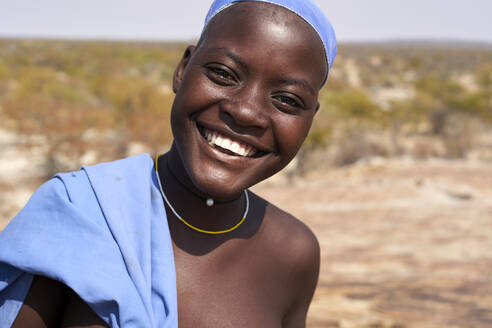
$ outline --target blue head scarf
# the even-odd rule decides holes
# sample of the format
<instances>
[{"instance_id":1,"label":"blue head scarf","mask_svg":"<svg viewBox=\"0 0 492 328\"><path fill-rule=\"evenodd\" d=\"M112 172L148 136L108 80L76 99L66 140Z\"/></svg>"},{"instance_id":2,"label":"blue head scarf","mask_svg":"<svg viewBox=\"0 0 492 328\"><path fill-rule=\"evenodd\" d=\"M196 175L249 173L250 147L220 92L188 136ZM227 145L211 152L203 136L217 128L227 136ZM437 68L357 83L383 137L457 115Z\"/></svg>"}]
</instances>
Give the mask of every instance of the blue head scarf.
<instances>
[{"instance_id":1,"label":"blue head scarf","mask_svg":"<svg viewBox=\"0 0 492 328\"><path fill-rule=\"evenodd\" d=\"M230 6L236 3L249 1L262 2L273 4L283 7L298 15L308 23L315 31L319 35L324 47L326 59L330 70L332 66L337 52L337 43L334 30L330 22L318 7L310 0L215 0L209 10L205 20L205 27L215 15ZM327 77L326 77L324 82L326 82Z\"/></svg>"}]
</instances>

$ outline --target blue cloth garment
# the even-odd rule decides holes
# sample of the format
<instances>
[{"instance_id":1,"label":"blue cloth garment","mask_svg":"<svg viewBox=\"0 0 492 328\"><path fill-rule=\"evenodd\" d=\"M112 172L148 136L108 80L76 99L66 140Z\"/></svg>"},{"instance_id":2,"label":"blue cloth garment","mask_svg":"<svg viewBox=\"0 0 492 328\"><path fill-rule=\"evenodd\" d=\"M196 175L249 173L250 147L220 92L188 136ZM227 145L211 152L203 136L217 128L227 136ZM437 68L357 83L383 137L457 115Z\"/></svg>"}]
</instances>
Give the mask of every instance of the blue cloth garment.
<instances>
[{"instance_id":1,"label":"blue cloth garment","mask_svg":"<svg viewBox=\"0 0 492 328\"><path fill-rule=\"evenodd\" d=\"M25 206L0 235L0 327L10 327L15 318L30 287L33 275L37 274L58 280L69 286L111 327L156 327L177 328L177 309L176 278L172 245L163 202L158 188L152 160L148 155L140 155L118 161L86 167L78 172L59 174L39 188Z\"/></svg>"},{"instance_id":2,"label":"blue cloth garment","mask_svg":"<svg viewBox=\"0 0 492 328\"><path fill-rule=\"evenodd\" d=\"M326 58L330 70L332 66L337 53L337 44L335 32L330 22L320 9L310 0L215 0L209 10L205 20L205 27L216 14L235 3L251 1L256 2L264 2L277 5L286 8L304 19L315 31L319 36L324 46Z\"/></svg>"}]
</instances>

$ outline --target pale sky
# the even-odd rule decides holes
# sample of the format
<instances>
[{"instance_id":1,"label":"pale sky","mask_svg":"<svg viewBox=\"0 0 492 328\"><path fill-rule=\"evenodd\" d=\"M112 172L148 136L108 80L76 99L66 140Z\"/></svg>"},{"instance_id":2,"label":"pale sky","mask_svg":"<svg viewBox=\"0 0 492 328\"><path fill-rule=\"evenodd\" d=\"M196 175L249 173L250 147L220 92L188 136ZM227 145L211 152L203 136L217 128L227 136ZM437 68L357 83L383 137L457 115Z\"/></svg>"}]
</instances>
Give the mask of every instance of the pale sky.
<instances>
[{"instance_id":1,"label":"pale sky","mask_svg":"<svg viewBox=\"0 0 492 328\"><path fill-rule=\"evenodd\" d=\"M141 40L188 40L199 37L205 15L211 0L36 0L0 0L0 37L26 37ZM492 42L492 0L351 0L315 0L331 20L335 28L339 41L375 41L401 39L431 39L481 41Z\"/></svg>"}]
</instances>

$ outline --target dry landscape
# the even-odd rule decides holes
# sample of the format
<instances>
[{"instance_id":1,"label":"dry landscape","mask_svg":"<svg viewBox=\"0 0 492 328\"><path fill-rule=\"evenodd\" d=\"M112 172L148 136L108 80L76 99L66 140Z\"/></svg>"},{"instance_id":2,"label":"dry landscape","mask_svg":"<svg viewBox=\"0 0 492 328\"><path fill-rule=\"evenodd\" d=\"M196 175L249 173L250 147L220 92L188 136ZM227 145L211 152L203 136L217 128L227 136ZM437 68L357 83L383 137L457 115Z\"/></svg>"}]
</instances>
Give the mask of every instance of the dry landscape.
<instances>
[{"instance_id":1,"label":"dry landscape","mask_svg":"<svg viewBox=\"0 0 492 328\"><path fill-rule=\"evenodd\" d=\"M492 327L492 44L416 42L342 44L328 83L320 94L320 109L304 147L293 165L280 174L252 189L302 219L319 237L322 259L319 283L308 318L308 328L335 327ZM35 188L55 172L78 169L82 165L119 158L142 152L162 153L171 141L169 114L174 95L170 86L173 71L185 45L180 43L93 42L0 39L0 231L26 202Z\"/></svg>"}]
</instances>

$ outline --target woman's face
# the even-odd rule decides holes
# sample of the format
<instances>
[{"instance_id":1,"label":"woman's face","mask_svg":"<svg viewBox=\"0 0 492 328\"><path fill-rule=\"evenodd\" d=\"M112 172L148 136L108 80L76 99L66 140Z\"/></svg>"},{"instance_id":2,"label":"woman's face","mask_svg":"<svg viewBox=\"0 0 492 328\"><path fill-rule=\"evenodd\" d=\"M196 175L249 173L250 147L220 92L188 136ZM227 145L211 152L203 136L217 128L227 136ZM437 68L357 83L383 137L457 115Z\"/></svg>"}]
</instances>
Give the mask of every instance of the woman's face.
<instances>
[{"instance_id":1,"label":"woman's face","mask_svg":"<svg viewBox=\"0 0 492 328\"><path fill-rule=\"evenodd\" d=\"M231 6L220 13L210 22L197 47L189 47L175 73L174 82L175 99L171 116L171 123L176 147L188 175L199 190L218 199L226 199L236 195L243 190L273 175L284 167L293 159L307 135L318 107L318 91L326 75L327 67L320 39L306 22L288 10L270 4L246 2Z\"/></svg>"}]
</instances>

